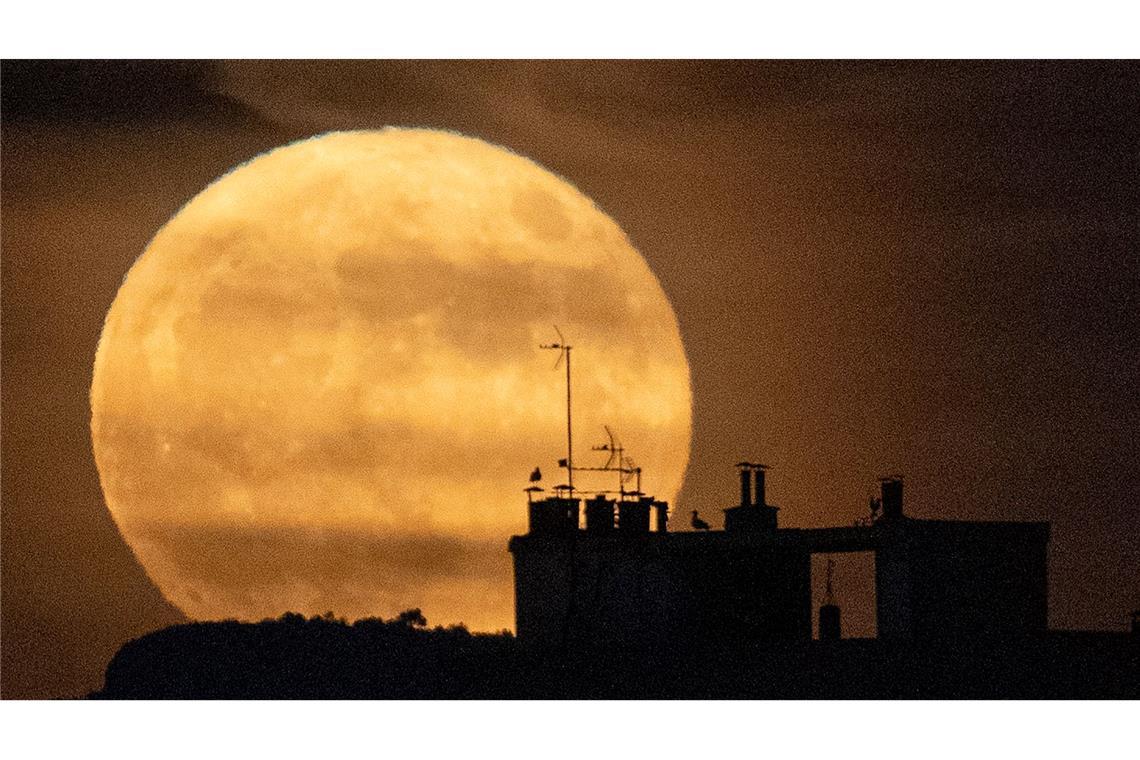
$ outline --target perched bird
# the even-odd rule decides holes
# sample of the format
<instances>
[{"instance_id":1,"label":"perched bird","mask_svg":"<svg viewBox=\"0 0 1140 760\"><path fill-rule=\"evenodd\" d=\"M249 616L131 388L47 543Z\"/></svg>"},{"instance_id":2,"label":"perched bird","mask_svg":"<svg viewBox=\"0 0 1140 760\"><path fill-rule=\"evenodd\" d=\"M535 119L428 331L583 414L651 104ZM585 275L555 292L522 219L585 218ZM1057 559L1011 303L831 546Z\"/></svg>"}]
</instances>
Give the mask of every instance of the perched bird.
<instances>
[{"instance_id":1,"label":"perched bird","mask_svg":"<svg viewBox=\"0 0 1140 760\"><path fill-rule=\"evenodd\" d=\"M541 472L539 467L536 467L532 473L530 474L529 481L533 483L541 480L542 476Z\"/></svg>"},{"instance_id":2,"label":"perched bird","mask_svg":"<svg viewBox=\"0 0 1140 760\"><path fill-rule=\"evenodd\" d=\"M693 509L691 523L693 528L697 530L710 530L710 527L708 523L698 517L698 512Z\"/></svg>"}]
</instances>

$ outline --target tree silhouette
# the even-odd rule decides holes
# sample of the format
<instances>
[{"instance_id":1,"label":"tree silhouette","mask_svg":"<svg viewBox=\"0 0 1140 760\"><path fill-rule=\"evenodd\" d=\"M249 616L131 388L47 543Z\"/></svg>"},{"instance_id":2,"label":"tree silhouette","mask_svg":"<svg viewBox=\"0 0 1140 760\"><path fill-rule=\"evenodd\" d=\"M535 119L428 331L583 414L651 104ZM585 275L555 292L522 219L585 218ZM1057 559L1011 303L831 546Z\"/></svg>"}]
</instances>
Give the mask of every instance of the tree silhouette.
<instances>
[{"instance_id":1,"label":"tree silhouette","mask_svg":"<svg viewBox=\"0 0 1140 760\"><path fill-rule=\"evenodd\" d=\"M420 608L412 608L404 611L398 614L396 621L412 627L423 628L427 627L427 621Z\"/></svg>"}]
</instances>

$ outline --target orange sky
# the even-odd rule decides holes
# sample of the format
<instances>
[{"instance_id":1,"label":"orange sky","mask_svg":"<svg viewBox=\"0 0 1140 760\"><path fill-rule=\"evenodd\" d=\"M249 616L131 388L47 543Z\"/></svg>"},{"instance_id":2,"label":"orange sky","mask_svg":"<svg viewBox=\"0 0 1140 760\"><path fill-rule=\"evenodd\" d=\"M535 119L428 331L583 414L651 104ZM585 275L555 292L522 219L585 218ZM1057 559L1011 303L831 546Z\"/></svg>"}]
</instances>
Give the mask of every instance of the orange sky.
<instances>
[{"instance_id":1,"label":"orange sky","mask_svg":"<svg viewBox=\"0 0 1140 760\"><path fill-rule=\"evenodd\" d=\"M746 458L771 464L769 495L789 527L848 523L861 515L876 478L889 471L906 474L908 511L923 517L1052 519L1050 582L1053 626L1119 628L1137 605L1140 532L1136 526L1138 439L1137 220L1140 74L1133 63L879 64L510 63L80 64L64 69L6 61L3 70L3 408L3 696L75 695L94 688L108 658L125 639L179 619L135 563L103 505L88 432L91 367L102 321L127 270L157 229L187 200L230 167L276 145L326 130L402 124L449 128L503 144L568 178L620 224L652 268L673 304L693 372L693 449L679 509L699 509L714 521L736 495L732 464Z\"/></svg>"}]
</instances>

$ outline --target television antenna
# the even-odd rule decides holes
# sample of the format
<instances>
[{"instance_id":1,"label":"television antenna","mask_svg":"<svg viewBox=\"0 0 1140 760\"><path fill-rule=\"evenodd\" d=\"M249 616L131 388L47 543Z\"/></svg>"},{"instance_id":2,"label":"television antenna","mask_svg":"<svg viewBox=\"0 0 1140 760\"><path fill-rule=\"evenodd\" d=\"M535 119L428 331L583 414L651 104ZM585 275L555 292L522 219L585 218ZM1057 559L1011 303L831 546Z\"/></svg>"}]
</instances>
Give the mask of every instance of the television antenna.
<instances>
[{"instance_id":1,"label":"television antenna","mask_svg":"<svg viewBox=\"0 0 1140 760\"><path fill-rule=\"evenodd\" d=\"M628 482L632 478L636 479L635 483L636 489L634 493L638 496L642 496L641 479L642 468L634 462L631 457L626 456L624 459L625 468L623 472L624 478L624 482Z\"/></svg>"},{"instance_id":2,"label":"television antenna","mask_svg":"<svg viewBox=\"0 0 1140 760\"><path fill-rule=\"evenodd\" d=\"M609 426L603 426L607 437L607 443L591 447L592 451L607 452L608 456L604 465L600 467L581 467L576 469L580 471L615 472L618 476L618 488L616 492L623 499L628 495L634 495L641 496L641 468L629 457L624 454L626 450ZM636 491L626 491L626 485L632 478L636 478Z\"/></svg>"},{"instance_id":3,"label":"television antenna","mask_svg":"<svg viewBox=\"0 0 1140 760\"><path fill-rule=\"evenodd\" d=\"M572 346L568 345L558 326L554 324L554 329L558 336L558 343L540 344L540 349L559 350L559 357L553 369L558 369L564 359L566 374L566 419L567 441L567 455L564 461L567 472L567 482L568 498L573 498L573 475L574 469L572 455L572 416L571 393L571 360L570 353Z\"/></svg>"}]
</instances>

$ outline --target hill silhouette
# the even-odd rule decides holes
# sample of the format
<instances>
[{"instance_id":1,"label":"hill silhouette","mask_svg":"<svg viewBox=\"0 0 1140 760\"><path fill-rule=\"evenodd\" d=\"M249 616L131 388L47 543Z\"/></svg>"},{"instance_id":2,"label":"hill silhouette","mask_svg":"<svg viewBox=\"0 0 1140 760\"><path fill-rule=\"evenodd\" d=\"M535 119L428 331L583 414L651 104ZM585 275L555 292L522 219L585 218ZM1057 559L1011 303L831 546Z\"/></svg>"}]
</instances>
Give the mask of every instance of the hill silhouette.
<instances>
[{"instance_id":1,"label":"hill silhouette","mask_svg":"<svg viewBox=\"0 0 1140 760\"><path fill-rule=\"evenodd\" d=\"M330 614L310 618L294 613L257 623L231 621L190 623L163 629L125 644L109 663L104 688L90 697L104 699L439 699L598 698L1140 698L1140 637L1118 633L1055 632L1017 640L978 640L904 645L871 639L852 639L830 642L759 642L742 647L679 645L675 651L592 650L580 642L564 653L528 651L511 633L472 633L462 626L429 628L420 610L414 608L390 620L370 618L349 623Z\"/></svg>"},{"instance_id":2,"label":"hill silhouette","mask_svg":"<svg viewBox=\"0 0 1140 760\"><path fill-rule=\"evenodd\" d=\"M516 682L508 676L517 642L510 634L473 634L462 626L428 629L423 615L416 609L403 612L394 619L366 618L351 624L330 614L309 618L289 612L279 618L250 624L236 621L202 622L173 626L133 640L122 647L107 666L105 688L91 696L106 698L266 699L271 698L327 699L364 698L489 698L510 696Z\"/></svg>"}]
</instances>

